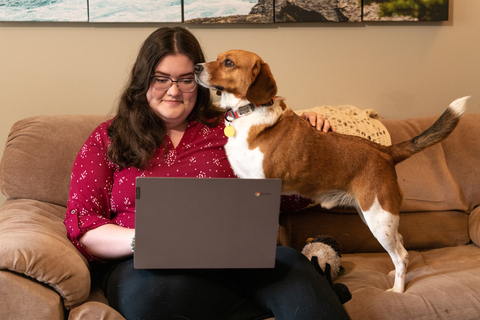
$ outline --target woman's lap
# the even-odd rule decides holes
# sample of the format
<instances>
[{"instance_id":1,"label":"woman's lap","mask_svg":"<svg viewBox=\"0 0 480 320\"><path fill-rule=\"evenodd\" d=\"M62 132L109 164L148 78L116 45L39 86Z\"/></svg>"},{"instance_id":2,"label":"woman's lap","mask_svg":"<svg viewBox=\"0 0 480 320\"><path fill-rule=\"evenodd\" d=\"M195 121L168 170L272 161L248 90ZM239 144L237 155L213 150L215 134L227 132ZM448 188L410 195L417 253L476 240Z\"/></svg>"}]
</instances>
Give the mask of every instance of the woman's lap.
<instances>
[{"instance_id":1,"label":"woman's lap","mask_svg":"<svg viewBox=\"0 0 480 320\"><path fill-rule=\"evenodd\" d=\"M149 319L150 314L155 319L216 319L229 320L265 319L275 314L276 320L303 319L349 319L336 295L324 277L318 273L308 259L296 250L286 247L277 247L276 266L272 269L229 269L207 270L148 270L134 269L132 259L117 264L109 274L104 289L110 305L121 313L128 319Z\"/></svg>"},{"instance_id":2,"label":"woman's lap","mask_svg":"<svg viewBox=\"0 0 480 320\"><path fill-rule=\"evenodd\" d=\"M216 279L214 270L140 270L134 269L132 259L118 265L110 274L105 291L109 304L128 319L215 319L262 319L261 315L265 313L261 308L242 295L234 288L227 288Z\"/></svg>"}]
</instances>

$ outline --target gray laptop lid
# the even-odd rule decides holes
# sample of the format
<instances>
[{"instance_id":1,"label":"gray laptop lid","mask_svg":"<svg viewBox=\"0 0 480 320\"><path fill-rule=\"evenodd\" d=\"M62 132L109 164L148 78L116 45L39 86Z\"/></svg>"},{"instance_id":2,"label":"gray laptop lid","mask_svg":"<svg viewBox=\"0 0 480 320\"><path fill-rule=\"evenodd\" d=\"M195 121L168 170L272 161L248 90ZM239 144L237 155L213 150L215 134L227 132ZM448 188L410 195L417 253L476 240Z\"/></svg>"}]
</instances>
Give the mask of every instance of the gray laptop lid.
<instances>
[{"instance_id":1,"label":"gray laptop lid","mask_svg":"<svg viewBox=\"0 0 480 320\"><path fill-rule=\"evenodd\" d=\"M136 198L134 267L147 269L160 268L190 269L195 268L274 268L280 204L281 180L275 179L239 179L221 178L209 179L187 178L140 178L136 179L137 194Z\"/></svg>"}]
</instances>

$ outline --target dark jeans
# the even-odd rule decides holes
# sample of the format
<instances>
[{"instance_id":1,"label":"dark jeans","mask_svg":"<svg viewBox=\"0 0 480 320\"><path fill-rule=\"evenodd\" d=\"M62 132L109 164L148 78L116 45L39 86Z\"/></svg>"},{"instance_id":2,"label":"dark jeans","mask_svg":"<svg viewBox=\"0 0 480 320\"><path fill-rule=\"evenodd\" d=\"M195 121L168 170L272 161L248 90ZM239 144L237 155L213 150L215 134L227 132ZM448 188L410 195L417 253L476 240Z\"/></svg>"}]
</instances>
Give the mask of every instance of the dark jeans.
<instances>
[{"instance_id":1,"label":"dark jeans","mask_svg":"<svg viewBox=\"0 0 480 320\"><path fill-rule=\"evenodd\" d=\"M151 319L168 320L172 319L209 320L243 320L264 319L274 316L276 320L292 320L349 319L336 295L325 278L318 273L309 260L299 252L289 247L277 247L275 268L271 269L176 270L150 270L134 269L132 259L115 264L104 277L104 290L110 305L129 320L144 320Z\"/></svg>"}]
</instances>

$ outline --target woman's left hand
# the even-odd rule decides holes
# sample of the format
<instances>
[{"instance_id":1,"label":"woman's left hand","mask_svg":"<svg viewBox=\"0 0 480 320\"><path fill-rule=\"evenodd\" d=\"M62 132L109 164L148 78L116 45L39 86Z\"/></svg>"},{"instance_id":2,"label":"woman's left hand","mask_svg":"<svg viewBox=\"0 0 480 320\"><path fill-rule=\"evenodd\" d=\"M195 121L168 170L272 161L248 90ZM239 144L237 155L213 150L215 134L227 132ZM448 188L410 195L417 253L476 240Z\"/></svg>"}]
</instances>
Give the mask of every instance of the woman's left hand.
<instances>
[{"instance_id":1,"label":"woman's left hand","mask_svg":"<svg viewBox=\"0 0 480 320\"><path fill-rule=\"evenodd\" d=\"M333 127L328 119L327 119L322 115L312 111L309 111L311 112L301 114L301 117L308 121L314 128L315 126L317 130L325 132L336 132L336 131L335 127Z\"/></svg>"}]
</instances>

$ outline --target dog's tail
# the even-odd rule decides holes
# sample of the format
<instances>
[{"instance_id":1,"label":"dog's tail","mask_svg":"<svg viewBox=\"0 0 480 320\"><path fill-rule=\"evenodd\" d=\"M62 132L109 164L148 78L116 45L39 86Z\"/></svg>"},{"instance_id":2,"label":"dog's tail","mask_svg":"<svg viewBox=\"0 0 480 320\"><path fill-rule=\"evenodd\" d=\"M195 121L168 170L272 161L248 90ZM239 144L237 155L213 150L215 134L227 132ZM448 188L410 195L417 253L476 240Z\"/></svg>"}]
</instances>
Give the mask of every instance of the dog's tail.
<instances>
[{"instance_id":1,"label":"dog's tail","mask_svg":"<svg viewBox=\"0 0 480 320\"><path fill-rule=\"evenodd\" d=\"M407 159L411 156L445 139L456 127L460 119L466 108L466 103L470 96L465 96L467 97L460 98L452 102L445 112L440 116L434 124L419 135L410 140L395 144L388 148L388 152L392 157L394 165Z\"/></svg>"}]
</instances>

